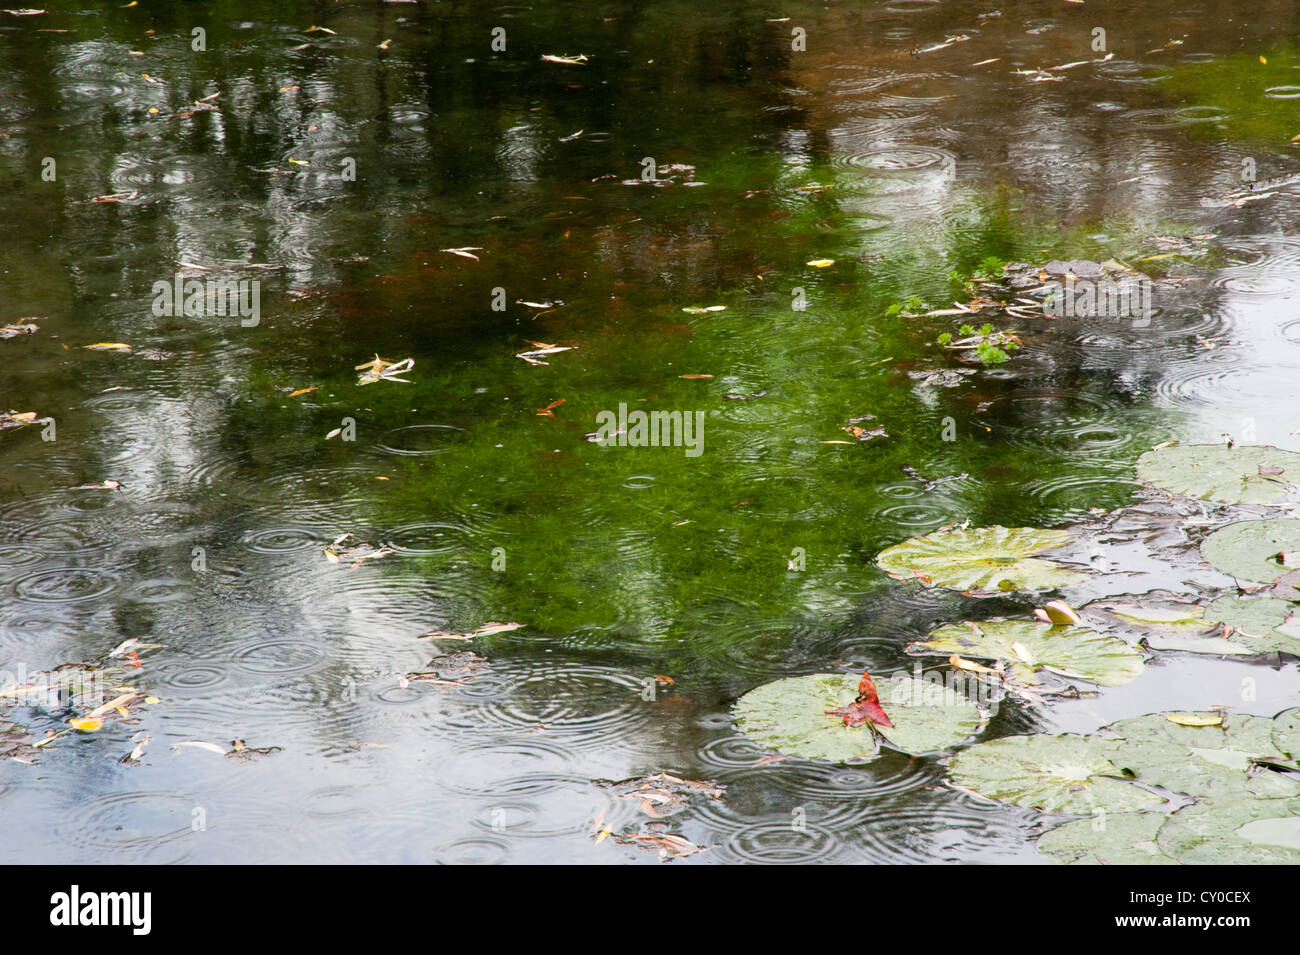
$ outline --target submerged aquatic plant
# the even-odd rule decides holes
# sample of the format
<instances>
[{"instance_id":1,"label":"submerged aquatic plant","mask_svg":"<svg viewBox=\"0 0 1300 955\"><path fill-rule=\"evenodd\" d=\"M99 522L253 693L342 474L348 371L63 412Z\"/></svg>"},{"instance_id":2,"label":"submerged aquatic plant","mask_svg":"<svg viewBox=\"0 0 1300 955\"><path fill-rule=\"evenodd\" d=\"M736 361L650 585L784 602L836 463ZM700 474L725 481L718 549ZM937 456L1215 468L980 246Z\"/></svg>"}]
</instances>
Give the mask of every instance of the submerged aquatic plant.
<instances>
[{"instance_id":1,"label":"submerged aquatic plant","mask_svg":"<svg viewBox=\"0 0 1300 955\"><path fill-rule=\"evenodd\" d=\"M963 337L955 339L951 333L941 333L936 340L942 347L974 353L973 357L983 364L999 364L1008 360L1011 352L1016 350L1022 345L1020 340L1013 332L996 330L991 323L985 323L977 329L969 324L962 324L957 333Z\"/></svg>"}]
</instances>

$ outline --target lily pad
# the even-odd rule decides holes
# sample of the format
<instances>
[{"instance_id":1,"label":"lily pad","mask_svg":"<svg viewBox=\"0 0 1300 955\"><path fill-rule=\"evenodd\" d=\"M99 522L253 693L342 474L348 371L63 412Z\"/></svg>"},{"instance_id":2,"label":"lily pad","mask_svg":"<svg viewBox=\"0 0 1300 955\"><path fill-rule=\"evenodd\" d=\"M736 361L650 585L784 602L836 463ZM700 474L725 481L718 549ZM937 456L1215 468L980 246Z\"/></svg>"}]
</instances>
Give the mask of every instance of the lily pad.
<instances>
[{"instance_id":1,"label":"lily pad","mask_svg":"<svg viewBox=\"0 0 1300 955\"><path fill-rule=\"evenodd\" d=\"M972 746L953 757L950 766L953 783L987 797L1027 808L1060 813L1090 814L1099 809L1111 814L1153 809L1167 800L1130 782L1116 762L1120 741L1074 735L1012 736Z\"/></svg>"},{"instance_id":2,"label":"lily pad","mask_svg":"<svg viewBox=\"0 0 1300 955\"><path fill-rule=\"evenodd\" d=\"M1161 827L1157 836L1157 844L1163 852L1186 864L1224 865L1231 864L1300 864L1300 799L1210 799L1196 805L1186 807L1173 814Z\"/></svg>"},{"instance_id":3,"label":"lily pad","mask_svg":"<svg viewBox=\"0 0 1300 955\"><path fill-rule=\"evenodd\" d=\"M891 728L868 725L847 727L840 717L828 715L826 711L851 704L858 694L858 676L840 673L796 677L765 684L742 696L733 709L738 727L755 742L786 754L835 762L865 761L880 755L881 744L877 734L884 736L884 745L911 754L934 752L962 743L981 731L987 719L975 704L939 685L901 674L878 685L880 701L895 726Z\"/></svg>"},{"instance_id":4,"label":"lily pad","mask_svg":"<svg viewBox=\"0 0 1300 955\"><path fill-rule=\"evenodd\" d=\"M1300 708L1294 708L1282 712L1276 715L1273 720L1274 724L1272 739L1275 748L1284 753L1294 762L1300 761Z\"/></svg>"},{"instance_id":5,"label":"lily pad","mask_svg":"<svg viewBox=\"0 0 1300 955\"><path fill-rule=\"evenodd\" d=\"M1201 555L1217 569L1239 580L1272 583L1300 565L1292 557L1300 558L1300 519L1272 519L1237 522L1222 528L1207 536L1201 545ZM1285 564L1280 555L1285 555L1287 559Z\"/></svg>"},{"instance_id":6,"label":"lily pad","mask_svg":"<svg viewBox=\"0 0 1300 955\"><path fill-rule=\"evenodd\" d=\"M1226 639L1231 643L1241 644L1248 652L1258 654L1280 652L1300 656L1300 608L1286 601L1271 597L1244 598L1230 595L1217 598L1206 607L1205 622L1213 624L1225 624L1236 629Z\"/></svg>"},{"instance_id":7,"label":"lily pad","mask_svg":"<svg viewBox=\"0 0 1300 955\"><path fill-rule=\"evenodd\" d=\"M1257 767L1256 759L1285 761L1287 755L1273 744L1274 719L1233 714L1222 725L1190 726L1173 722L1160 713L1115 722L1103 731L1121 737L1121 747L1114 759L1143 783L1198 797L1250 797L1264 799L1300 797L1300 782L1288 775Z\"/></svg>"},{"instance_id":8,"label":"lily pad","mask_svg":"<svg viewBox=\"0 0 1300 955\"><path fill-rule=\"evenodd\" d=\"M1147 452L1139 457L1136 468L1138 479L1175 493L1204 500L1235 504L1270 504L1286 499L1294 489L1293 482L1300 479L1300 455L1269 446L1245 446L1229 447L1225 444L1208 445L1175 445Z\"/></svg>"},{"instance_id":9,"label":"lily pad","mask_svg":"<svg viewBox=\"0 0 1300 955\"><path fill-rule=\"evenodd\" d=\"M1128 623L1146 626L1157 626L1163 628L1201 630L1206 629L1206 623L1203 619L1204 608L1196 605L1177 607L1154 607L1126 604L1110 604L1105 606L1112 614Z\"/></svg>"},{"instance_id":10,"label":"lily pad","mask_svg":"<svg viewBox=\"0 0 1300 955\"><path fill-rule=\"evenodd\" d=\"M1061 547L1071 540L1066 530L1030 528L1008 528L996 525L982 528L954 528L912 538L882 550L877 558L878 564L890 575L901 580L919 579L923 582L962 591L993 594L1002 592L1051 590L1079 581L1084 576L1053 561L1030 556L1043 551Z\"/></svg>"},{"instance_id":11,"label":"lily pad","mask_svg":"<svg viewBox=\"0 0 1300 955\"><path fill-rule=\"evenodd\" d=\"M1038 850L1057 864L1078 865L1175 865L1177 861L1161 851L1156 841L1157 833L1168 817L1161 813L1139 812L1135 813L1108 813L1093 818L1074 821L1049 831L1039 838L1037 844Z\"/></svg>"},{"instance_id":12,"label":"lily pad","mask_svg":"<svg viewBox=\"0 0 1300 955\"><path fill-rule=\"evenodd\" d=\"M1143 660L1140 653L1120 640L1083 627L1049 626L1034 621L994 620L977 623L978 632L967 625L948 625L931 632L928 640L909 646L908 651L915 653L955 654L983 659L996 659L1030 668L1042 668L1104 686L1117 686L1129 682L1143 671Z\"/></svg>"}]
</instances>

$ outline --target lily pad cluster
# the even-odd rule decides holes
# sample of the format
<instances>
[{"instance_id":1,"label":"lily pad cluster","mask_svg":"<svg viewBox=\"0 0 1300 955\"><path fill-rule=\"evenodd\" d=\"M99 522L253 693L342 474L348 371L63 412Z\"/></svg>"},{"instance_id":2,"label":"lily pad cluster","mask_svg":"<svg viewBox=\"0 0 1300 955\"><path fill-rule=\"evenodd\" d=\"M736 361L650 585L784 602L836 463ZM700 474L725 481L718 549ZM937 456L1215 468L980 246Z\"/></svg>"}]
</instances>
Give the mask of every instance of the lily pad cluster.
<instances>
[{"instance_id":1,"label":"lily pad cluster","mask_svg":"<svg viewBox=\"0 0 1300 955\"><path fill-rule=\"evenodd\" d=\"M776 681L745 694L734 707L737 724L752 740L789 755L839 762L870 760L891 749L914 755L938 753L945 757L954 788L1024 809L1089 816L1046 832L1038 843L1045 855L1060 863L1151 864L1250 862L1300 863L1300 708L1268 718L1222 712L1160 713L1118 721L1092 734L1040 734L976 742L990 715L979 704L947 687L900 674L884 684L879 700L893 725L845 725L858 689L853 675L824 673ZM1063 602L1053 601L1033 619L993 619L941 626L906 648L914 656L945 656L950 668L1026 701L1042 703L1047 694L1079 693L1078 683L1115 688L1140 676L1150 650L1176 650L1243 656L1284 653L1300 657L1300 519L1241 520L1213 530L1199 545L1203 561L1237 580L1239 591L1200 605L1175 596L1136 595L1092 604L1086 611L1111 623L1095 630ZM876 558L880 568L895 579L981 597L1050 591L1079 582L1085 574L1042 555L1072 542L1067 529L952 525L883 549ZM1293 499L1300 476L1300 455L1269 447L1167 446L1143 454L1136 467L1139 479L1183 497L1229 505L1276 505ZM1127 640L1113 634L1116 628L1139 634Z\"/></svg>"},{"instance_id":2,"label":"lily pad cluster","mask_svg":"<svg viewBox=\"0 0 1300 955\"><path fill-rule=\"evenodd\" d=\"M1157 713L1113 723L1096 734L1017 736L976 744L953 757L949 767L954 785L978 795L1029 809L1092 816L1057 828L1041 837L1039 847L1053 861L1076 864L1300 862L1300 708L1270 718L1212 713Z\"/></svg>"}]
</instances>

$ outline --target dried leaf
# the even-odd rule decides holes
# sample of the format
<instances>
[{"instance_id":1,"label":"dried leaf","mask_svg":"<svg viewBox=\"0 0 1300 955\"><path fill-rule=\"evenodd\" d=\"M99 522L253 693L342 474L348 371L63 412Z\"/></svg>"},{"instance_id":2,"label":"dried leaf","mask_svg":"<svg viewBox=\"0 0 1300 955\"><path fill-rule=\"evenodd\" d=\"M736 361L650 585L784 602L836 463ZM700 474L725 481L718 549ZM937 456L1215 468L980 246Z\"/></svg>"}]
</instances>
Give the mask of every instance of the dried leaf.
<instances>
[{"instance_id":1,"label":"dried leaf","mask_svg":"<svg viewBox=\"0 0 1300 955\"><path fill-rule=\"evenodd\" d=\"M1195 727L1214 726L1222 725L1224 719L1223 714L1202 714L1178 712L1163 713L1165 719L1172 723L1183 726Z\"/></svg>"}]
</instances>

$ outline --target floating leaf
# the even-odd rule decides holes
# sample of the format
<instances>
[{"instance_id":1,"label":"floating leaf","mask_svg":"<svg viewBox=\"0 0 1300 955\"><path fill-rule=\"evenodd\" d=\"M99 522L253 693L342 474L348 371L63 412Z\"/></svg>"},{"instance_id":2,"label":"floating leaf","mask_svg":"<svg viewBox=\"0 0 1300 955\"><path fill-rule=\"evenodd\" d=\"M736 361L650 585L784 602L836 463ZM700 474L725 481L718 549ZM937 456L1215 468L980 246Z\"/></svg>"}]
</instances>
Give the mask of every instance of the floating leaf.
<instances>
[{"instance_id":1,"label":"floating leaf","mask_svg":"<svg viewBox=\"0 0 1300 955\"><path fill-rule=\"evenodd\" d=\"M1156 812L1136 812L1132 813L1110 813L1068 823L1046 833L1038 839L1037 848L1056 864L1079 865L1172 865L1178 862L1162 852L1156 842L1157 833L1168 817Z\"/></svg>"},{"instance_id":2,"label":"floating leaf","mask_svg":"<svg viewBox=\"0 0 1300 955\"><path fill-rule=\"evenodd\" d=\"M841 716L845 726L859 726L868 722L882 727L895 728L894 724L882 707L878 695L878 691L868 671L864 669L860 679L857 697L853 703L827 711L828 715Z\"/></svg>"},{"instance_id":3,"label":"floating leaf","mask_svg":"<svg viewBox=\"0 0 1300 955\"><path fill-rule=\"evenodd\" d=\"M1236 504L1270 504L1286 498L1294 479L1300 479L1300 455L1269 446L1228 446L1224 444L1207 445L1172 445L1144 453L1137 461L1137 478L1175 493L1200 499Z\"/></svg>"},{"instance_id":4,"label":"floating leaf","mask_svg":"<svg viewBox=\"0 0 1300 955\"><path fill-rule=\"evenodd\" d=\"M387 360L376 355L374 359L368 362L355 366L355 370L361 371L357 384L366 385L380 381L394 381L406 383L411 381L396 376L409 372L413 367L415 361L411 357L398 361Z\"/></svg>"},{"instance_id":5,"label":"floating leaf","mask_svg":"<svg viewBox=\"0 0 1300 955\"><path fill-rule=\"evenodd\" d=\"M972 591L979 595L1011 591L1030 591L1054 589L1082 579L1083 575L1051 561L1029 556L1038 552L1060 547L1069 542L1070 534L1064 530L992 526L981 528L959 528L943 530L910 539L881 551L877 558L879 565L892 576L901 580L923 577L935 585L963 591Z\"/></svg>"},{"instance_id":6,"label":"floating leaf","mask_svg":"<svg viewBox=\"0 0 1300 955\"><path fill-rule=\"evenodd\" d=\"M1014 736L974 745L953 757L949 767L954 784L990 798L1019 806L1053 812L1088 814L1101 809L1109 814L1152 809L1166 800L1127 781L1115 760L1121 741L1065 734L1056 735Z\"/></svg>"},{"instance_id":7,"label":"floating leaf","mask_svg":"<svg viewBox=\"0 0 1300 955\"><path fill-rule=\"evenodd\" d=\"M839 762L867 760L879 756L881 744L913 754L932 752L962 743L982 730L986 720L976 705L941 685L900 674L880 687L881 702L895 724L892 729L870 725L847 727L841 718L827 711L851 706L858 695L858 678L851 674L817 674L775 681L748 692L736 703L734 711L738 727L755 742L789 755Z\"/></svg>"},{"instance_id":8,"label":"floating leaf","mask_svg":"<svg viewBox=\"0 0 1300 955\"><path fill-rule=\"evenodd\" d=\"M1201 555L1217 569L1239 580L1273 583L1294 567L1294 563L1288 565L1287 561L1300 554L1300 519L1271 519L1238 522L1219 529L1205 538L1201 545Z\"/></svg>"},{"instance_id":9,"label":"floating leaf","mask_svg":"<svg viewBox=\"0 0 1300 955\"><path fill-rule=\"evenodd\" d=\"M834 264L834 260L828 259L816 259L805 263L808 265L817 268L825 268Z\"/></svg>"},{"instance_id":10,"label":"floating leaf","mask_svg":"<svg viewBox=\"0 0 1300 955\"><path fill-rule=\"evenodd\" d=\"M1179 628L1189 627L1194 629L1203 630L1206 626L1203 607L1192 605L1181 607L1156 607L1122 604L1108 604L1103 606L1113 614L1127 622L1145 625Z\"/></svg>"},{"instance_id":11,"label":"floating leaf","mask_svg":"<svg viewBox=\"0 0 1300 955\"><path fill-rule=\"evenodd\" d=\"M274 746L258 748L249 748L243 739L236 739L232 741L232 749L224 754L228 759L241 762L250 762L255 759L281 752L282 748L278 746Z\"/></svg>"},{"instance_id":12,"label":"floating leaf","mask_svg":"<svg viewBox=\"0 0 1300 955\"><path fill-rule=\"evenodd\" d=\"M1272 741L1276 749L1287 754L1295 762L1300 762L1300 708L1294 708L1282 712L1276 715L1273 720L1274 726L1272 736Z\"/></svg>"},{"instance_id":13,"label":"floating leaf","mask_svg":"<svg viewBox=\"0 0 1300 955\"><path fill-rule=\"evenodd\" d=\"M1210 865L1237 865L1300 864L1300 799L1211 799L1179 810L1161 826L1156 840L1161 851L1185 864Z\"/></svg>"},{"instance_id":14,"label":"floating leaf","mask_svg":"<svg viewBox=\"0 0 1300 955\"><path fill-rule=\"evenodd\" d=\"M182 741L171 745L174 750L178 750L184 747L192 747L202 749L220 755L225 755L227 751L222 747L212 743L204 741Z\"/></svg>"},{"instance_id":15,"label":"floating leaf","mask_svg":"<svg viewBox=\"0 0 1300 955\"><path fill-rule=\"evenodd\" d=\"M1122 747L1114 760L1133 773L1140 782L1197 797L1239 796L1261 798L1300 797L1300 782L1280 773L1257 770L1255 760L1260 759L1285 761L1286 754L1273 745L1274 720L1264 717L1233 715L1222 725L1189 726L1170 721L1164 714L1153 714L1112 723L1103 731L1121 737Z\"/></svg>"},{"instance_id":16,"label":"floating leaf","mask_svg":"<svg viewBox=\"0 0 1300 955\"><path fill-rule=\"evenodd\" d=\"M1234 629L1224 637L1229 643L1240 645L1246 653L1258 654L1284 652L1300 656L1300 616L1290 616L1300 610L1287 601L1271 597L1244 598L1230 595L1218 598L1208 605L1205 611L1205 622L1213 624L1220 624Z\"/></svg>"},{"instance_id":17,"label":"floating leaf","mask_svg":"<svg viewBox=\"0 0 1300 955\"><path fill-rule=\"evenodd\" d=\"M509 622L489 622L470 632L431 631L420 635L416 639L452 640L467 641L482 636L511 631L523 628L524 624Z\"/></svg>"},{"instance_id":18,"label":"floating leaf","mask_svg":"<svg viewBox=\"0 0 1300 955\"><path fill-rule=\"evenodd\" d=\"M1128 682L1142 673L1143 661L1140 653L1120 640L1083 627L1047 626L1035 621L995 620L966 625L948 625L931 632L927 641L912 644L907 651L913 653L957 654L962 656L1005 661L1049 670L1105 686L1117 686Z\"/></svg>"},{"instance_id":19,"label":"floating leaf","mask_svg":"<svg viewBox=\"0 0 1300 955\"><path fill-rule=\"evenodd\" d=\"M126 343L116 342L101 342L83 346L87 349L93 350L110 351L120 351L129 352L132 350L132 346Z\"/></svg>"},{"instance_id":20,"label":"floating leaf","mask_svg":"<svg viewBox=\"0 0 1300 955\"><path fill-rule=\"evenodd\" d=\"M69 723L74 729L84 732L93 732L101 729L104 724L104 719L96 717L81 717L69 719Z\"/></svg>"},{"instance_id":21,"label":"floating leaf","mask_svg":"<svg viewBox=\"0 0 1300 955\"><path fill-rule=\"evenodd\" d=\"M1174 712L1162 714L1165 719L1178 725L1192 727L1219 726L1223 724L1224 718L1222 713L1203 714Z\"/></svg>"}]
</instances>

